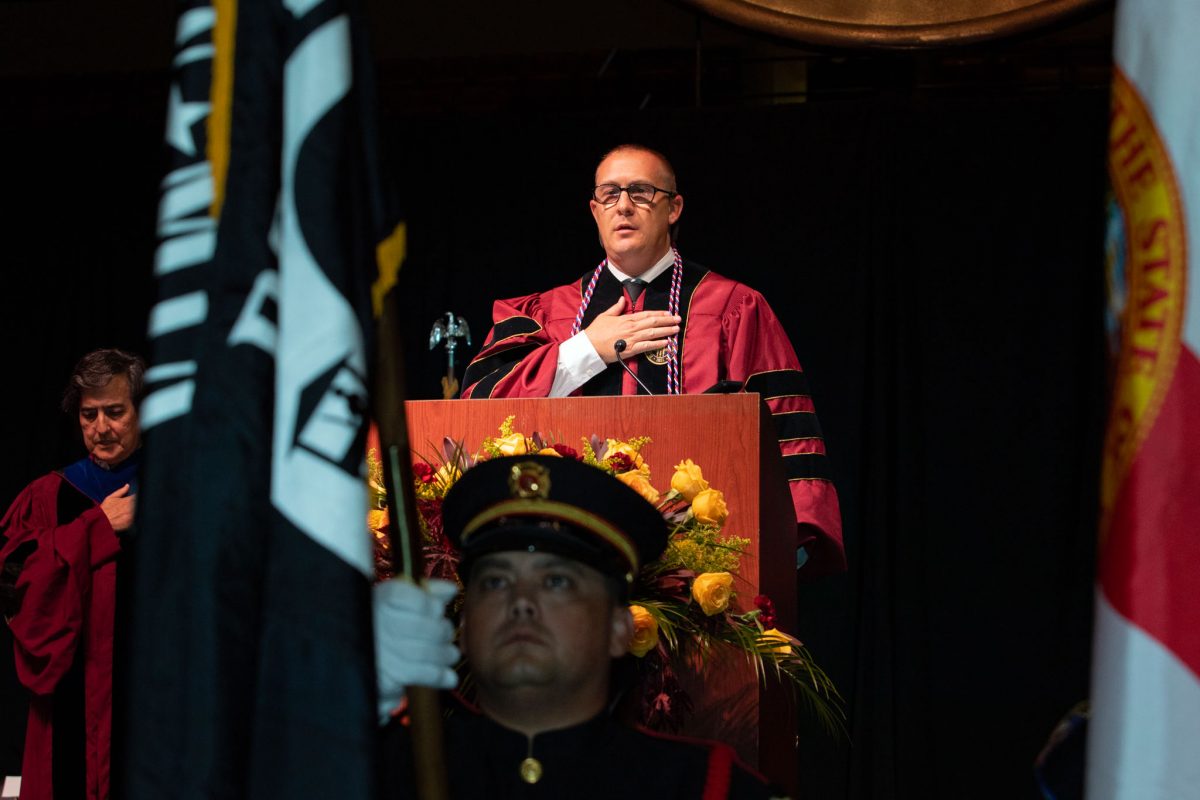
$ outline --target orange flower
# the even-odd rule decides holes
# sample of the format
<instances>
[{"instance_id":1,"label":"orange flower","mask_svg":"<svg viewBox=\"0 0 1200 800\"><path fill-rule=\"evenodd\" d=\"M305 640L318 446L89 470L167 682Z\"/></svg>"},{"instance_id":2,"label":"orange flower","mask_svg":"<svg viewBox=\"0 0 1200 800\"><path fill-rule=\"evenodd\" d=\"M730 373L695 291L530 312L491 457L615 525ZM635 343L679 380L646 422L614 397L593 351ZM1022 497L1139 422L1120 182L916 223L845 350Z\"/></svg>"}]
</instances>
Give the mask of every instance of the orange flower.
<instances>
[{"instance_id":1,"label":"orange flower","mask_svg":"<svg viewBox=\"0 0 1200 800\"><path fill-rule=\"evenodd\" d=\"M639 494L650 503L655 504L659 501L660 497L659 492L654 488L643 474L636 470L618 474L616 477Z\"/></svg>"},{"instance_id":2,"label":"orange flower","mask_svg":"<svg viewBox=\"0 0 1200 800\"><path fill-rule=\"evenodd\" d=\"M539 456L540 455L558 457L562 457L560 453L552 447L545 447L538 451Z\"/></svg>"},{"instance_id":3,"label":"orange flower","mask_svg":"<svg viewBox=\"0 0 1200 800\"><path fill-rule=\"evenodd\" d=\"M725 523L729 512L722 492L715 489L708 488L699 492L693 499L691 508L694 518L701 523L720 527Z\"/></svg>"},{"instance_id":4,"label":"orange flower","mask_svg":"<svg viewBox=\"0 0 1200 800\"><path fill-rule=\"evenodd\" d=\"M388 509L373 509L368 511L368 528L376 531L385 529L389 525Z\"/></svg>"},{"instance_id":5,"label":"orange flower","mask_svg":"<svg viewBox=\"0 0 1200 800\"><path fill-rule=\"evenodd\" d=\"M733 578L729 572L717 572L715 573L703 573L695 578L692 585L692 595L706 615L711 616L725 611L728 607L730 602Z\"/></svg>"},{"instance_id":6,"label":"orange flower","mask_svg":"<svg viewBox=\"0 0 1200 800\"><path fill-rule=\"evenodd\" d=\"M682 496L684 500L690 503L698 493L709 488L709 484L703 477L701 469L691 459L687 459L674 467L676 471L671 480L671 488Z\"/></svg>"},{"instance_id":7,"label":"orange flower","mask_svg":"<svg viewBox=\"0 0 1200 800\"><path fill-rule=\"evenodd\" d=\"M629 646L629 652L639 658L644 656L658 645L658 625L654 617L647 609L640 605L631 605L630 610L633 620L633 634Z\"/></svg>"}]
</instances>

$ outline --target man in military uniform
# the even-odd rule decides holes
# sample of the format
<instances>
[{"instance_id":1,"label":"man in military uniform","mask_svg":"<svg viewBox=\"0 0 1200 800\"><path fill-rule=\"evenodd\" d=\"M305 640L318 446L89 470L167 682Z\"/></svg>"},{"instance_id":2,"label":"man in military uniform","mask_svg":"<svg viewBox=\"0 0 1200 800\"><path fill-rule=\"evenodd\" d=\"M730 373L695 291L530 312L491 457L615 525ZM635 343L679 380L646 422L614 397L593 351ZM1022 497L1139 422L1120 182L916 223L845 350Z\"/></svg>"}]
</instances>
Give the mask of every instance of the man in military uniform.
<instances>
[{"instance_id":1,"label":"man in military uniform","mask_svg":"<svg viewBox=\"0 0 1200 800\"><path fill-rule=\"evenodd\" d=\"M616 692L611 680L613 660L626 655L633 629L628 603L629 586L641 566L662 554L669 532L660 514L631 489L596 468L570 459L543 456L519 456L488 461L468 470L448 494L442 511L446 534L463 552L460 573L465 585L459 641L469 664L476 703L456 702L448 721L446 749L452 797L573 798L766 798L772 795L763 779L740 764L727 745L664 736L620 723L613 714ZM394 722L384 733L383 787L392 797L413 786L406 727Z\"/></svg>"},{"instance_id":2,"label":"man in military uniform","mask_svg":"<svg viewBox=\"0 0 1200 800\"><path fill-rule=\"evenodd\" d=\"M783 327L760 292L681 257L672 235L685 207L672 166L662 154L639 145L622 145L609 152L597 166L589 205L606 256L598 266L571 283L524 297L497 300L493 310L493 328L463 376L463 397L556 397L590 395L703 393L718 385L759 393L772 413L796 514L796 544L802 579L845 570L839 503L825 455L825 445L803 370Z\"/></svg>"}]
</instances>

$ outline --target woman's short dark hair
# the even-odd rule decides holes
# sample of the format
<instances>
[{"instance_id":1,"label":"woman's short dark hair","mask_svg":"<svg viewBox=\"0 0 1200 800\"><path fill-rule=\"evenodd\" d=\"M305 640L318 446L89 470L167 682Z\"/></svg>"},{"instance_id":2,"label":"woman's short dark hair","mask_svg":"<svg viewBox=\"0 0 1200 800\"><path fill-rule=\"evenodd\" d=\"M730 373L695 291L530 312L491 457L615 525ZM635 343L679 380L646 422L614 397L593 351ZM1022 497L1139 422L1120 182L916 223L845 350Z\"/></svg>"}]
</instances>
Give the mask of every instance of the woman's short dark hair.
<instances>
[{"instance_id":1,"label":"woman's short dark hair","mask_svg":"<svg viewBox=\"0 0 1200 800\"><path fill-rule=\"evenodd\" d=\"M62 410L68 414L77 414L83 392L104 388L115 376L124 375L128 381L132 400L136 404L142 397L144 386L145 361L139 356L114 348L105 348L90 352L83 356L75 366L63 395Z\"/></svg>"}]
</instances>

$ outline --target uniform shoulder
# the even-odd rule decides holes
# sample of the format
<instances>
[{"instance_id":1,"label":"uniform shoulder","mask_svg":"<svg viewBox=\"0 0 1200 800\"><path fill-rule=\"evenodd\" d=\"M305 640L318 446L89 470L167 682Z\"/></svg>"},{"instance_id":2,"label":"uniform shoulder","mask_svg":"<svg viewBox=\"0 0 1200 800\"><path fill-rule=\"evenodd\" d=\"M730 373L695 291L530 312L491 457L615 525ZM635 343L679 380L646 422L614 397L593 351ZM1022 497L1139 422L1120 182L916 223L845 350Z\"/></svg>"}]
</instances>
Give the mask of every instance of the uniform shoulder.
<instances>
[{"instance_id":1,"label":"uniform shoulder","mask_svg":"<svg viewBox=\"0 0 1200 800\"><path fill-rule=\"evenodd\" d=\"M625 729L630 740L649 751L664 754L672 754L701 763L705 763L711 753L727 746L718 742L660 732L637 725Z\"/></svg>"}]
</instances>

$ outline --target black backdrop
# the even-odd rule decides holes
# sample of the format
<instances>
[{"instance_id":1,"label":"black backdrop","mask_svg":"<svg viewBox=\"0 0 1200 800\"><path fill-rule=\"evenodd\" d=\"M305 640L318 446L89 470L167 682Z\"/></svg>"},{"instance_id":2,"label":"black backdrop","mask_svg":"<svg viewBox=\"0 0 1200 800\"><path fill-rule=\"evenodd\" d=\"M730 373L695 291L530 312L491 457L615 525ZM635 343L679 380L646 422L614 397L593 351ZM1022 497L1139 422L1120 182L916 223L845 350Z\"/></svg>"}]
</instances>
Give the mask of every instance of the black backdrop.
<instances>
[{"instance_id":1,"label":"black backdrop","mask_svg":"<svg viewBox=\"0 0 1200 800\"><path fill-rule=\"evenodd\" d=\"M443 357L425 349L430 322L447 309L467 316L477 341L486 333L491 297L522 294L582 274L602 257L585 201L594 162L608 145L630 139L649 142L672 155L686 202L679 246L689 256L760 288L781 316L807 371L832 455L843 507L850 572L801 589L802 634L849 697L853 747L832 747L816 729L802 731L802 775L807 797L1035 797L1031 763L1059 715L1086 695L1098 454L1103 421L1102 246L1106 94L1092 93L954 98L884 97L752 111L396 120L409 207L411 259L403 277L425 311L409 320L410 364L425 396L435 396Z\"/></svg>"},{"instance_id":2,"label":"black backdrop","mask_svg":"<svg viewBox=\"0 0 1200 800\"><path fill-rule=\"evenodd\" d=\"M406 114L383 97L388 136L409 222L409 259L402 274L412 311L406 337L412 397L437 397L442 355L427 352L428 328L447 309L468 317L477 345L487 331L491 298L528 292L581 274L602 257L585 203L594 163L604 149L623 140L645 141L673 156L686 202L680 244L688 256L761 289L782 319L808 372L831 454L843 504L849 572L800 589L803 637L848 697L852 746L835 745L816 730L802 729L800 764L805 796L825 798L1035 797L1030 764L1058 716L1086 694L1098 453L1103 418L1102 249L1106 92L1067 89L1036 93L998 90L961 96L903 92L757 110L442 114ZM147 307L165 89L162 76L127 76L118 82L52 87L59 100L39 100L36 85L13 101L0 123L10 202L2 315L8 352L3 497L79 452L73 433L53 407L71 363L86 348L112 344L141 348ZM5 769L21 722L9 688L4 697Z\"/></svg>"}]
</instances>

